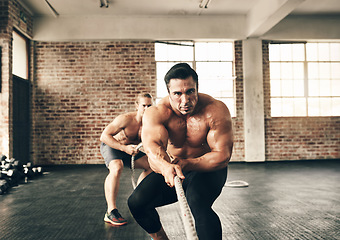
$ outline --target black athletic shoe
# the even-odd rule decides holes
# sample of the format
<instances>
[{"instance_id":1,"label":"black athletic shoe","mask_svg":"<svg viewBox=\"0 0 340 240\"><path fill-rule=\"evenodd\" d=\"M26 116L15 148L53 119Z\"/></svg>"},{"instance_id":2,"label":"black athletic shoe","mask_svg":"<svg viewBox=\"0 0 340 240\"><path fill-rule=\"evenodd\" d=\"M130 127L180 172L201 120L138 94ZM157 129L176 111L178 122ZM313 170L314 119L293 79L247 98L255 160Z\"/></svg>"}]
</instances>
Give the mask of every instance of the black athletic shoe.
<instances>
[{"instance_id":1,"label":"black athletic shoe","mask_svg":"<svg viewBox=\"0 0 340 240\"><path fill-rule=\"evenodd\" d=\"M115 209L110 212L112 213L105 213L104 221L116 226L122 226L127 224L127 220L124 219L120 214L117 209Z\"/></svg>"}]
</instances>

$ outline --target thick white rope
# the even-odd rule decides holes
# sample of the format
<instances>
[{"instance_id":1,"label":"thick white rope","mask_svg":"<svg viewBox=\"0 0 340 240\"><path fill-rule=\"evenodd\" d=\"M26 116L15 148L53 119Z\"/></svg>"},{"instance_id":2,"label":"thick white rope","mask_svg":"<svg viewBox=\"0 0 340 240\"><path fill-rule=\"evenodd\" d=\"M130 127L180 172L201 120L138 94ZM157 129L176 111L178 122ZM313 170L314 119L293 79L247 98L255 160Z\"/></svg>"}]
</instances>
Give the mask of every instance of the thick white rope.
<instances>
[{"instance_id":1,"label":"thick white rope","mask_svg":"<svg viewBox=\"0 0 340 240\"><path fill-rule=\"evenodd\" d=\"M134 164L135 156L134 154L131 158L131 173L132 171L131 178L132 184L134 189L136 188L135 175L135 168ZM136 150L138 150L142 152L144 152L142 148L143 147L142 142L140 143L136 146Z\"/></svg>"},{"instance_id":2,"label":"thick white rope","mask_svg":"<svg viewBox=\"0 0 340 240\"><path fill-rule=\"evenodd\" d=\"M181 212L182 221L184 226L185 232L188 240L198 240L198 237L195 228L194 224L194 220L185 196L184 189L183 191L181 180L178 176L175 176L174 179L175 184L175 188L180 208Z\"/></svg>"},{"instance_id":3,"label":"thick white rope","mask_svg":"<svg viewBox=\"0 0 340 240\"><path fill-rule=\"evenodd\" d=\"M198 238L194 224L194 220L188 204L185 195L182 185L181 179L177 176L174 177L175 187L176 193L180 208L181 216L184 227L185 232L188 240L198 240ZM132 172L131 179L134 190L136 188L136 184L134 178L135 169L134 168L134 164L135 156L131 156L131 170ZM140 151L144 152L142 149L142 143L141 143L137 145L136 149ZM167 153L170 158L172 157Z\"/></svg>"}]
</instances>

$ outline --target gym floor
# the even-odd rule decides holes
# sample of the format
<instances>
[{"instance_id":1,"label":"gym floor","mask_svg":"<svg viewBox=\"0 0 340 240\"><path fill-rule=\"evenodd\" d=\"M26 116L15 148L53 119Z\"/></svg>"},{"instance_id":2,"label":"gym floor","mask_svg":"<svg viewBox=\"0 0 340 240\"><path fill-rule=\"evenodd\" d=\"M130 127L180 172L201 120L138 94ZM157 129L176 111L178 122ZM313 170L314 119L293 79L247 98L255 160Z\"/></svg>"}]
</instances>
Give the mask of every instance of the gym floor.
<instances>
[{"instance_id":1,"label":"gym floor","mask_svg":"<svg viewBox=\"0 0 340 240\"><path fill-rule=\"evenodd\" d=\"M250 187L242 188L236 188L224 187L221 195L213 206L222 221L223 233L223 239L255 240L285 240L340 239L340 160L335 160L313 161L294 161L255 163L230 163L228 181L241 180L248 182ZM120 213L128 220L129 224L123 227L114 227L103 222L106 205L103 189L103 184L107 171L104 165L64 166L45 167L46 175L13 188L5 195L0 196L0 239L13 240L35 240L47 239L70 240L82 239L147 240L151 238L138 226L130 214L127 206L126 200L132 191L129 168L124 169L118 201ZM179 208L178 203L158 209L165 229L172 240L183 240L185 237L179 214Z\"/></svg>"}]
</instances>

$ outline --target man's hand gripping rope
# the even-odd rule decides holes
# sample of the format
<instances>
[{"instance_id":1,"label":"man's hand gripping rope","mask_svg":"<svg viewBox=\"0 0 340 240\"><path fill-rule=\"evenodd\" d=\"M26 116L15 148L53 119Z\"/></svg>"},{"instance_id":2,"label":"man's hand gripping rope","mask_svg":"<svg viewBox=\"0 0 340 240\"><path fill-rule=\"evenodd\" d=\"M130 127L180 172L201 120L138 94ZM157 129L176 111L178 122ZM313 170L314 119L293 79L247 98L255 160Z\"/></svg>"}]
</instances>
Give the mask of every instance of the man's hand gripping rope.
<instances>
[{"instance_id":1,"label":"man's hand gripping rope","mask_svg":"<svg viewBox=\"0 0 340 240\"><path fill-rule=\"evenodd\" d=\"M189 240L198 240L198 237L195 228L194 224L194 220L183 189L182 185L182 181L185 177L183 174L180 166L175 164L179 162L167 153L171 161L172 168L168 168L172 170L169 175L165 175L170 177L168 179L163 175L165 178L166 183L171 187L175 186L176 193L180 208L182 220L187 238Z\"/></svg>"}]
</instances>

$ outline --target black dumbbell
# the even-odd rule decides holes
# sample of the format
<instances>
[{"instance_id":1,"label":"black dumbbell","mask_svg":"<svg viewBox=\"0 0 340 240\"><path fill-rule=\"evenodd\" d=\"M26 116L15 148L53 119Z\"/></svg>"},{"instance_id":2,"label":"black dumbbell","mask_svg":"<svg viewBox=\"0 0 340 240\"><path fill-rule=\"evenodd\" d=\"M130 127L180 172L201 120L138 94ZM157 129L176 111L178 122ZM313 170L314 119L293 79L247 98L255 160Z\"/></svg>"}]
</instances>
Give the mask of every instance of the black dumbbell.
<instances>
[{"instance_id":1,"label":"black dumbbell","mask_svg":"<svg viewBox=\"0 0 340 240\"><path fill-rule=\"evenodd\" d=\"M36 167L32 167L32 171L34 172L35 176L39 176L43 175L43 170L41 166L34 166Z\"/></svg>"},{"instance_id":2,"label":"black dumbbell","mask_svg":"<svg viewBox=\"0 0 340 240\"><path fill-rule=\"evenodd\" d=\"M3 161L7 159L7 156L3 155L1 155L1 159L0 157L1 161Z\"/></svg>"},{"instance_id":3,"label":"black dumbbell","mask_svg":"<svg viewBox=\"0 0 340 240\"><path fill-rule=\"evenodd\" d=\"M4 170L1 171L2 176L3 174L8 179L11 186L11 187L15 186L19 186L17 185L19 184L21 180L21 176L18 170L13 168L12 169Z\"/></svg>"},{"instance_id":4,"label":"black dumbbell","mask_svg":"<svg viewBox=\"0 0 340 240\"><path fill-rule=\"evenodd\" d=\"M9 186L12 187L19 185L18 184L18 183L16 179L12 177L13 173L13 171L11 170L6 171L2 170L0 173L0 179L6 180Z\"/></svg>"},{"instance_id":5,"label":"black dumbbell","mask_svg":"<svg viewBox=\"0 0 340 240\"><path fill-rule=\"evenodd\" d=\"M28 179L34 179L36 175L34 171L33 170L32 164L31 162L27 162L27 163L23 165L25 177Z\"/></svg>"}]
</instances>

